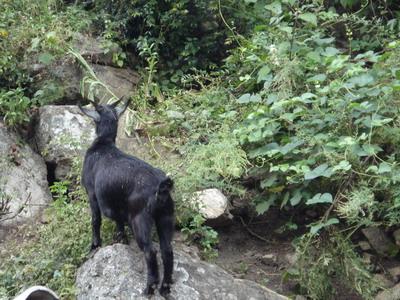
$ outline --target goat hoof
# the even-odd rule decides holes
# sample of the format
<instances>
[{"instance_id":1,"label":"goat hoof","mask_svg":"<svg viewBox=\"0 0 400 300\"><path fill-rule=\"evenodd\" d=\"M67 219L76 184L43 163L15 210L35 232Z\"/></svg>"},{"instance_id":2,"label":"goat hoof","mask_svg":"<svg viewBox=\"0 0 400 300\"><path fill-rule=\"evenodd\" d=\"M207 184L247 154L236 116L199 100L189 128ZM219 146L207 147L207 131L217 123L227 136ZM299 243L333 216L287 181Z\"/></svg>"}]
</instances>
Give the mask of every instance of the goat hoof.
<instances>
[{"instance_id":1,"label":"goat hoof","mask_svg":"<svg viewBox=\"0 0 400 300\"><path fill-rule=\"evenodd\" d=\"M146 287L144 291L143 290L143 294L147 296L154 295L154 292L157 287L157 285L155 282L154 284L148 285Z\"/></svg>"},{"instance_id":2,"label":"goat hoof","mask_svg":"<svg viewBox=\"0 0 400 300\"><path fill-rule=\"evenodd\" d=\"M125 234L117 233L113 238L113 243L119 243L123 244L128 245L128 239L126 235Z\"/></svg>"},{"instance_id":3,"label":"goat hoof","mask_svg":"<svg viewBox=\"0 0 400 300\"><path fill-rule=\"evenodd\" d=\"M94 245L92 244L89 250L88 256L89 258L93 257L96 252L97 252L100 247L100 245Z\"/></svg>"},{"instance_id":4,"label":"goat hoof","mask_svg":"<svg viewBox=\"0 0 400 300\"><path fill-rule=\"evenodd\" d=\"M170 292L171 284L169 283L163 283L160 288L159 291L160 294L165 297L169 295L171 291Z\"/></svg>"}]
</instances>

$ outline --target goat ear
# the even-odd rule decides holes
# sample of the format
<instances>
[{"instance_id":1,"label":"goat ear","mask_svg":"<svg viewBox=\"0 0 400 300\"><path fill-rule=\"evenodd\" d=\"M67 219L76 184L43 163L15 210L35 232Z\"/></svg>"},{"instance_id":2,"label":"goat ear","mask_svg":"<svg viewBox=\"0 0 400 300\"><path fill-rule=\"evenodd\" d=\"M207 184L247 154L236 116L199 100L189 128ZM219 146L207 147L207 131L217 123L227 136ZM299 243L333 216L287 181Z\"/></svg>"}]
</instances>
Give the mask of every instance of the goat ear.
<instances>
[{"instance_id":1,"label":"goat ear","mask_svg":"<svg viewBox=\"0 0 400 300\"><path fill-rule=\"evenodd\" d=\"M90 110L83 107L82 107L81 103L78 103L78 106L79 108L82 112L83 113L97 122L100 121L100 117L99 113L95 110ZM97 104L91 101L90 101L96 108L97 106Z\"/></svg>"},{"instance_id":2,"label":"goat ear","mask_svg":"<svg viewBox=\"0 0 400 300\"><path fill-rule=\"evenodd\" d=\"M122 106L123 107L116 107L118 103L119 104L122 100L123 98L120 99L112 104L112 107L114 107L116 111L118 117L120 117L125 110L126 110L129 105L130 101L130 97L127 97L126 101L125 102Z\"/></svg>"}]
</instances>

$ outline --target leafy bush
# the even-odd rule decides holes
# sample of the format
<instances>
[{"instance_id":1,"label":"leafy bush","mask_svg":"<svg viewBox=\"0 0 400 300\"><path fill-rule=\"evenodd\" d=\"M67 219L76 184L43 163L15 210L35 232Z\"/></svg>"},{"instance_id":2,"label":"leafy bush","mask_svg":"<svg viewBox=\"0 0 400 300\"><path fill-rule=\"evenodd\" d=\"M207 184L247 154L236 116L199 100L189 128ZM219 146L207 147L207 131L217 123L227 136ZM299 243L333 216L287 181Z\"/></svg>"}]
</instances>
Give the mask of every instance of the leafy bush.
<instances>
[{"instance_id":1,"label":"leafy bush","mask_svg":"<svg viewBox=\"0 0 400 300\"><path fill-rule=\"evenodd\" d=\"M327 22L339 16L332 12L318 11L316 6L293 7L299 11L293 21L287 20L283 2L279 8L268 6L275 24L267 29L259 31L228 59L228 66L236 69L241 81L240 88L245 93L238 97L237 104L247 109L247 118L234 130L250 158L262 166L255 169L266 198L258 203L258 210L261 214L272 204L286 206L331 204L352 193L349 188L364 180L375 186L376 198L382 198L382 186L394 192L397 181L397 153L392 137L380 134L390 129L399 122L397 115L398 79L396 72L398 65L393 59L398 54L398 46L396 42L389 45L384 55L368 51L352 57L336 47L334 38L326 36L326 28L316 28L318 20ZM386 209L391 207L388 201ZM291 38L296 32L296 39Z\"/></svg>"},{"instance_id":2,"label":"leafy bush","mask_svg":"<svg viewBox=\"0 0 400 300\"><path fill-rule=\"evenodd\" d=\"M350 242L339 234L333 234L328 237L317 237L314 235L307 234L297 241L296 250L298 257L296 264L297 268L289 270L288 274L298 280L302 288L305 288L307 295L312 299L337 299L338 295L338 288L346 288L354 289L364 299L373 299L380 286L372 277L369 271L365 266L363 261L354 250Z\"/></svg>"},{"instance_id":3,"label":"leafy bush","mask_svg":"<svg viewBox=\"0 0 400 300\"><path fill-rule=\"evenodd\" d=\"M3 1L0 13L0 87L6 88L24 87L32 81L26 69L34 63L39 63L47 65L52 63L57 56L64 54L68 47L71 37L74 32L80 31L89 26L91 19L88 13L73 6L69 7L65 7L62 1L56 0L48 0L28 1L19 0L15 1Z\"/></svg>"},{"instance_id":4,"label":"leafy bush","mask_svg":"<svg viewBox=\"0 0 400 300\"><path fill-rule=\"evenodd\" d=\"M137 0L133 1L121 0L111 2L102 0L95 3L95 11L99 14L98 23L102 29L106 32L108 37L120 40L126 47L128 51L138 53L141 49L137 46L145 41L149 45L153 44L160 60L160 68L164 73L173 74L169 79L174 82L179 82L180 77L192 69L209 69L220 63L225 56L227 47L225 43L228 30L220 18L220 13L224 12L233 13L232 6L237 6L236 1L226 1L222 7L218 1L213 2L197 0L164 1L158 0L145 1Z\"/></svg>"},{"instance_id":5,"label":"leafy bush","mask_svg":"<svg viewBox=\"0 0 400 300\"><path fill-rule=\"evenodd\" d=\"M12 126L25 123L25 122L29 121L28 110L32 107L33 103L29 98L24 95L24 91L20 88L16 88L18 89L6 91L0 90L0 115L4 115L4 121L6 125Z\"/></svg>"}]
</instances>

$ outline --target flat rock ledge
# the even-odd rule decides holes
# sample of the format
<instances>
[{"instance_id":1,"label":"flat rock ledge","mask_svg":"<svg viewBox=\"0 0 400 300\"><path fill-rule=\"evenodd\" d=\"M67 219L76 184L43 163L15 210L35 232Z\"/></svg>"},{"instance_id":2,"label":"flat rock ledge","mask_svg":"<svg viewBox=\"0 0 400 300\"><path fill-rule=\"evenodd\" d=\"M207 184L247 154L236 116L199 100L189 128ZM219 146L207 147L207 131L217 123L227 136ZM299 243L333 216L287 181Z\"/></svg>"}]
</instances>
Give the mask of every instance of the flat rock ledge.
<instances>
[{"instance_id":1,"label":"flat rock ledge","mask_svg":"<svg viewBox=\"0 0 400 300\"><path fill-rule=\"evenodd\" d=\"M82 265L77 272L76 285L78 291L77 300L98 299L104 300L113 299L149 299L141 294L145 286L146 276L146 267L143 255L136 246L129 246L121 244L116 244L99 249L96 254ZM174 282L169 299L184 300L206 299L237 300L287 300L289 299L252 281L237 279L219 267L191 257L186 254L175 251ZM165 299L157 293L150 299Z\"/></svg>"}]
</instances>

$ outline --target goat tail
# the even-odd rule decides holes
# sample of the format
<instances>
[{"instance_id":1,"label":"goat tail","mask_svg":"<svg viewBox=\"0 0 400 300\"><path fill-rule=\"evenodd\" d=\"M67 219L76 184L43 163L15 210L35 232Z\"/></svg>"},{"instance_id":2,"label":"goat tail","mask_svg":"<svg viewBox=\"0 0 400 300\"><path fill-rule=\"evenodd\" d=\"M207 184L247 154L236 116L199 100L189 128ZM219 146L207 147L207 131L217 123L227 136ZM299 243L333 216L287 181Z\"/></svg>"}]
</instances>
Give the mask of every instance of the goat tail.
<instances>
[{"instance_id":1,"label":"goat tail","mask_svg":"<svg viewBox=\"0 0 400 300\"><path fill-rule=\"evenodd\" d=\"M166 199L170 198L170 194L169 193L173 187L174 184L172 179L168 177L167 178L160 182L157 193L152 197L151 197L149 202L147 204L147 210L151 213L153 213L157 208L158 207L163 207L163 204L167 201L169 201Z\"/></svg>"},{"instance_id":2,"label":"goat tail","mask_svg":"<svg viewBox=\"0 0 400 300\"><path fill-rule=\"evenodd\" d=\"M172 179L168 177L162 181L159 186L159 190L158 193L160 194L164 194L168 192L172 189L174 184Z\"/></svg>"}]
</instances>

